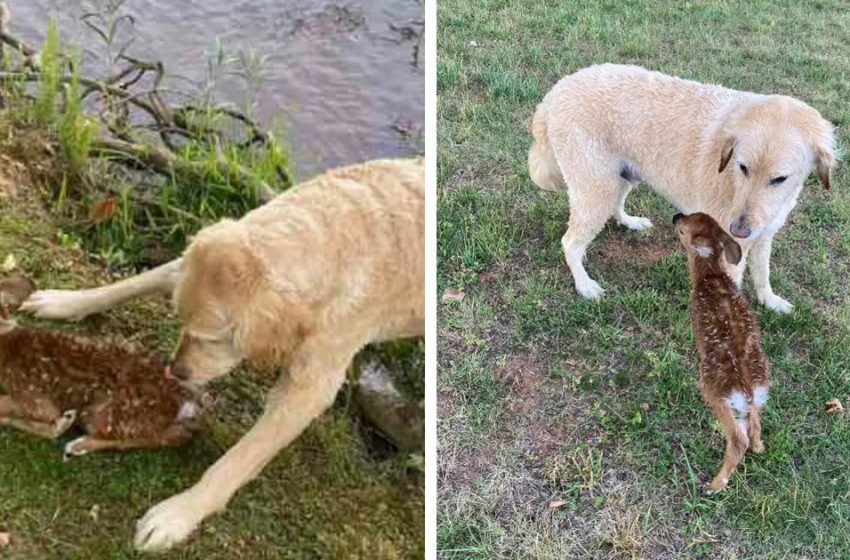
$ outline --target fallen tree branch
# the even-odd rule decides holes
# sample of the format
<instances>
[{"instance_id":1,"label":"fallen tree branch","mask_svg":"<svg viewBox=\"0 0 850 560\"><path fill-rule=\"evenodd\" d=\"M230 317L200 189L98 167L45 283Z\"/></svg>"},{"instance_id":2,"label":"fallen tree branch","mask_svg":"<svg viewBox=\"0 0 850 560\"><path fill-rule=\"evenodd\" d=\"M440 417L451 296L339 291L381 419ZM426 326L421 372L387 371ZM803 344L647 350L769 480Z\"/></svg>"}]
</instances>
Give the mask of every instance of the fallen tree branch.
<instances>
[{"instance_id":1,"label":"fallen tree branch","mask_svg":"<svg viewBox=\"0 0 850 560\"><path fill-rule=\"evenodd\" d=\"M39 69L38 58L38 51L28 45L22 41L10 35L11 10L6 2L0 2L0 44L4 44L8 45L17 51L22 55L25 68L29 68L35 71ZM0 58L2 58L2 47L0 47Z\"/></svg>"},{"instance_id":2,"label":"fallen tree branch","mask_svg":"<svg viewBox=\"0 0 850 560\"><path fill-rule=\"evenodd\" d=\"M149 145L141 145L117 139L102 138L94 141L91 149L92 155L100 155L146 166L164 175L169 176L179 175L193 180L202 181L208 176L209 168L207 163L194 162L181 159L168 150ZM232 183L248 189L255 189L260 199L265 202L274 198L277 194L269 185L244 169L244 168L219 155L215 162L215 171L224 176Z\"/></svg>"}]
</instances>

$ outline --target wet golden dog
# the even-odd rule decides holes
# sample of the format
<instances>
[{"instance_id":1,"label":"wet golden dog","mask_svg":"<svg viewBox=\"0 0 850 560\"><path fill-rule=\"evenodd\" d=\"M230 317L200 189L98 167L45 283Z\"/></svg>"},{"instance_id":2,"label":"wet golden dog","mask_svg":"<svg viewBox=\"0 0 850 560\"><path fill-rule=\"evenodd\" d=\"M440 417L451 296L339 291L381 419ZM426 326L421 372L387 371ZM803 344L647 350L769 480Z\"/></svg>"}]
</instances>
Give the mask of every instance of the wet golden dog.
<instances>
[{"instance_id":1,"label":"wet golden dog","mask_svg":"<svg viewBox=\"0 0 850 560\"><path fill-rule=\"evenodd\" d=\"M773 292L768 276L772 237L782 227L813 167L826 189L835 159L833 126L811 107L791 97L743 92L681 79L633 66L607 64L583 69L560 80L538 106L532 122L533 143L528 158L530 177L543 189L568 191L571 205L568 228L561 243L578 292L589 299L601 296L604 291L587 273L582 263L587 247L612 215L627 228L639 230L652 226L648 219L626 214L625 199L635 184L645 180L681 212L705 212L717 220L742 245L742 263L729 269L733 279L740 286L748 253L758 299L766 306L780 312L790 312L793 306Z\"/></svg>"},{"instance_id":2,"label":"wet golden dog","mask_svg":"<svg viewBox=\"0 0 850 560\"><path fill-rule=\"evenodd\" d=\"M163 550L185 539L206 516L225 507L231 496L332 404L352 357L368 342L422 335L424 327L424 167L421 160L382 160L333 170L287 192L237 221L224 221L200 231L181 259L114 285L80 292L37 291L23 306L39 317L78 318L148 292L171 291L182 323L181 340L170 372L192 387L226 373L244 359L262 366L281 366L286 370L268 396L265 412L251 430L204 474L196 486L151 508L137 525L135 545L142 550Z\"/></svg>"},{"instance_id":3,"label":"wet golden dog","mask_svg":"<svg viewBox=\"0 0 850 560\"><path fill-rule=\"evenodd\" d=\"M743 256L739 244L708 215L697 213L688 216L676 214L674 222L679 239L686 252L691 283L691 316L700 358L699 386L703 398L723 427L726 443L726 451L721 469L711 482L703 487L706 493L713 494L725 488L732 473L749 447L757 454L765 450L761 438L760 413L767 400L770 382L768 363L762 348L757 318L748 305L744 296L727 272L727 265L736 265Z\"/></svg>"}]
</instances>

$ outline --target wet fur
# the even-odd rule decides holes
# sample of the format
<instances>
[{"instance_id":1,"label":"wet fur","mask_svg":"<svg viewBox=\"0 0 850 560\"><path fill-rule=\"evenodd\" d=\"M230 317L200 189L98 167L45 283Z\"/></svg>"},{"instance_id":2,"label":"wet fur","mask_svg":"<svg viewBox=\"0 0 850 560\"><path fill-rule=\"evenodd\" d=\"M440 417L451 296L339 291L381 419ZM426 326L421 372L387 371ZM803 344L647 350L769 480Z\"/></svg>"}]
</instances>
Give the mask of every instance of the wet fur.
<instances>
[{"instance_id":1,"label":"wet fur","mask_svg":"<svg viewBox=\"0 0 850 560\"><path fill-rule=\"evenodd\" d=\"M294 188L235 222L227 220L202 230L179 260L110 286L77 292L49 291L35 293L23 307L43 317L79 318L150 292L171 292L183 327L173 366L174 374L190 383L201 383L225 373L243 360L265 368L283 368L284 372L267 397L265 412L249 432L207 471L195 486L151 508L138 524L134 543L140 550L164 550L185 539L206 516L225 507L232 495L333 403L351 359L366 343L422 335L424 330L424 168L422 160L379 160L332 170Z\"/></svg>"}]
</instances>

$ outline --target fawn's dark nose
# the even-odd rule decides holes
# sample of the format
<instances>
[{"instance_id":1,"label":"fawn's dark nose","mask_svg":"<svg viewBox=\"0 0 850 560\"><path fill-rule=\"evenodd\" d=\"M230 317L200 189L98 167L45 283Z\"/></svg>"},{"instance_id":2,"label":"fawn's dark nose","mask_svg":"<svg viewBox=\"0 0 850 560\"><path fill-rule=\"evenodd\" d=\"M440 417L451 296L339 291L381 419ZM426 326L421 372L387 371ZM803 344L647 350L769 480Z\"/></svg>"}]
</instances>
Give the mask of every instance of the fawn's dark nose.
<instances>
[{"instance_id":1,"label":"fawn's dark nose","mask_svg":"<svg viewBox=\"0 0 850 560\"><path fill-rule=\"evenodd\" d=\"M173 362L166 367L166 377L170 377L181 381L185 381L189 379L191 375L188 369L183 366L178 362Z\"/></svg>"},{"instance_id":2,"label":"fawn's dark nose","mask_svg":"<svg viewBox=\"0 0 850 560\"><path fill-rule=\"evenodd\" d=\"M679 220L685 216L683 213L678 213L674 215L672 221L674 225L678 220Z\"/></svg>"},{"instance_id":3,"label":"fawn's dark nose","mask_svg":"<svg viewBox=\"0 0 850 560\"><path fill-rule=\"evenodd\" d=\"M745 239L750 236L751 232L747 217L742 215L738 219L731 223L730 227L730 231L732 235L738 238Z\"/></svg>"}]
</instances>

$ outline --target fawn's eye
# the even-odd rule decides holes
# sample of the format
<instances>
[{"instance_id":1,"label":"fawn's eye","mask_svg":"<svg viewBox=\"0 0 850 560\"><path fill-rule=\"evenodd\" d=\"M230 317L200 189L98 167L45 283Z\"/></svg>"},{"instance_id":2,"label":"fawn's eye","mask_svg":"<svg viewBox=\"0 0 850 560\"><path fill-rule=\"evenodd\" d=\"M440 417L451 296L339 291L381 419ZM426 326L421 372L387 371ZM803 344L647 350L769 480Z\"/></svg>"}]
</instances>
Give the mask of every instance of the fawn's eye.
<instances>
[{"instance_id":1,"label":"fawn's eye","mask_svg":"<svg viewBox=\"0 0 850 560\"><path fill-rule=\"evenodd\" d=\"M770 185L775 185L783 183L787 178L787 176L780 176L772 179L769 182Z\"/></svg>"},{"instance_id":2,"label":"fawn's eye","mask_svg":"<svg viewBox=\"0 0 850 560\"><path fill-rule=\"evenodd\" d=\"M739 164L739 167L742 172L745 176L748 176L748 173L749 171L747 166L743 164Z\"/></svg>"}]
</instances>

